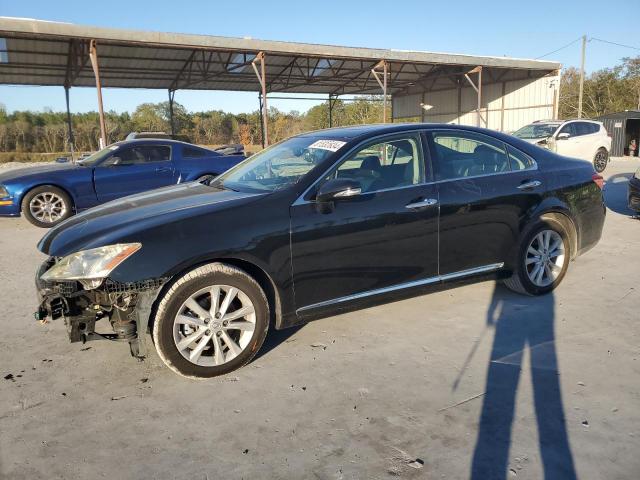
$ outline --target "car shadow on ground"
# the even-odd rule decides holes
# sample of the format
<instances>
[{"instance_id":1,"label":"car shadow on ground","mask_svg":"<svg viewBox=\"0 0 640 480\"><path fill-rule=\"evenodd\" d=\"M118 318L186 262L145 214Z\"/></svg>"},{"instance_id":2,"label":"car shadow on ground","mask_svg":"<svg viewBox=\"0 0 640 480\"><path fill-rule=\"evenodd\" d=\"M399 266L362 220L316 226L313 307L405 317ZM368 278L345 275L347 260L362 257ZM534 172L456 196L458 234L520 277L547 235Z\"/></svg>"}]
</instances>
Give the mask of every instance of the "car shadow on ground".
<instances>
[{"instance_id":1,"label":"car shadow on ground","mask_svg":"<svg viewBox=\"0 0 640 480\"><path fill-rule=\"evenodd\" d=\"M304 327L304 324L287 328L281 330L277 330L271 325L268 333L262 346L257 353L252 361L253 362L264 356L288 340L296 333Z\"/></svg>"},{"instance_id":2,"label":"car shadow on ground","mask_svg":"<svg viewBox=\"0 0 640 480\"><path fill-rule=\"evenodd\" d=\"M607 208L617 213L633 217L639 215L628 207L628 186L629 180L633 177L633 173L614 174L607 179L603 190L605 202Z\"/></svg>"},{"instance_id":3,"label":"car shadow on ground","mask_svg":"<svg viewBox=\"0 0 640 480\"><path fill-rule=\"evenodd\" d=\"M495 329L494 341L489 364L477 439L471 469L471 480L502 480L516 472L509 472L509 453L516 403L516 395L520 378L524 350L528 347L533 388L535 414L537 421L539 445L545 479L576 480L576 474L567 432L559 379L559 368L555 348L554 327L555 313L553 293L537 297L525 297L511 292L497 283L487 313L487 327Z\"/></svg>"}]
</instances>

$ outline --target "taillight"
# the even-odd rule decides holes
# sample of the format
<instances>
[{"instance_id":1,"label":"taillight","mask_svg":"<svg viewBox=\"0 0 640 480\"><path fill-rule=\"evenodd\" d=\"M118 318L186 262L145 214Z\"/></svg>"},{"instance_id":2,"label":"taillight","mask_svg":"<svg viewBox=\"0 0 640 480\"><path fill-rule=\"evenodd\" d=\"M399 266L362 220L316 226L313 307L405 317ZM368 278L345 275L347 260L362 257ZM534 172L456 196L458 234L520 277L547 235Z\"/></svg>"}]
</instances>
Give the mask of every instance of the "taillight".
<instances>
[{"instance_id":1,"label":"taillight","mask_svg":"<svg viewBox=\"0 0 640 480\"><path fill-rule=\"evenodd\" d=\"M601 190L603 189L604 185L604 178L600 175L596 173L595 172L592 176L592 180L596 183Z\"/></svg>"}]
</instances>

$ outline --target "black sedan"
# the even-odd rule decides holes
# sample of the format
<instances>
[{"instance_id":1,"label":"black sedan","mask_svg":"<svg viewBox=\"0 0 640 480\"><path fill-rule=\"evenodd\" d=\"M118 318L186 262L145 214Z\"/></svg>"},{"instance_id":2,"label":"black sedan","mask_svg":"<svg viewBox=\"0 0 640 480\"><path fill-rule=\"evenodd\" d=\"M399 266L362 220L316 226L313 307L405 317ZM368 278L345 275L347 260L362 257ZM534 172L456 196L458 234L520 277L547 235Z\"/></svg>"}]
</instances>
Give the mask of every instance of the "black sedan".
<instances>
[{"instance_id":1,"label":"black sedan","mask_svg":"<svg viewBox=\"0 0 640 480\"><path fill-rule=\"evenodd\" d=\"M41 320L64 318L71 342L105 337L129 342L132 355L145 356L144 333L149 329L160 357L171 370L188 377L211 377L229 372L248 363L260 348L270 327L281 329L334 313L420 293L451 283L498 279L521 294L540 295L551 291L562 281L571 260L599 242L605 216L601 179L589 162L563 157L510 136L487 130L452 125L408 124L330 129L301 135L275 145L250 158L210 182L177 185L111 202L66 220L43 237L38 249L50 256L37 273L37 287L42 301L35 317ZM102 319L111 324L114 333L97 335L94 325Z\"/></svg>"},{"instance_id":2,"label":"black sedan","mask_svg":"<svg viewBox=\"0 0 640 480\"><path fill-rule=\"evenodd\" d=\"M629 180L628 189L628 204L629 208L635 211L640 213L640 167L635 173L633 177Z\"/></svg>"}]
</instances>

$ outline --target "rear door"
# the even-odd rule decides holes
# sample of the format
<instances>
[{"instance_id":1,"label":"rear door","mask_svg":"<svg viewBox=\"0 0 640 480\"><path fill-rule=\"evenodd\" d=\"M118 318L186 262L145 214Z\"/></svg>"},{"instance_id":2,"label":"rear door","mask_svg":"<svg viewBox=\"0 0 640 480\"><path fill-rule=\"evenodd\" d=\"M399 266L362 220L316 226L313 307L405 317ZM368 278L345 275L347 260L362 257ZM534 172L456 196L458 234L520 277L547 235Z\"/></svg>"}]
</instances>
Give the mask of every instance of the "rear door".
<instances>
[{"instance_id":1,"label":"rear door","mask_svg":"<svg viewBox=\"0 0 640 480\"><path fill-rule=\"evenodd\" d=\"M544 190L543 179L534 161L525 154L493 137L475 132L443 129L431 132L429 139L439 192L440 208L440 253L439 274L444 275L454 274L472 269L491 270L500 268L518 239L522 222L528 211L541 201Z\"/></svg>"},{"instance_id":2,"label":"rear door","mask_svg":"<svg viewBox=\"0 0 640 480\"><path fill-rule=\"evenodd\" d=\"M419 282L436 277L438 254L438 227L437 188L433 183L425 184L425 167L422 138L418 132L383 137L368 141L343 159L318 183L317 187L332 178L349 178L359 182L363 193L355 197L334 203L331 209L323 210L315 203L313 189L291 206L291 229L292 261L296 306L301 316L326 304L339 303L353 297L366 297L387 288L400 289L410 282Z\"/></svg>"},{"instance_id":3,"label":"rear door","mask_svg":"<svg viewBox=\"0 0 640 480\"><path fill-rule=\"evenodd\" d=\"M113 155L100 164L94 171L94 182L98 201L103 202L129 195L169 185L175 183L175 172L171 156L171 149L170 145L147 145L125 146L115 151Z\"/></svg>"}]
</instances>

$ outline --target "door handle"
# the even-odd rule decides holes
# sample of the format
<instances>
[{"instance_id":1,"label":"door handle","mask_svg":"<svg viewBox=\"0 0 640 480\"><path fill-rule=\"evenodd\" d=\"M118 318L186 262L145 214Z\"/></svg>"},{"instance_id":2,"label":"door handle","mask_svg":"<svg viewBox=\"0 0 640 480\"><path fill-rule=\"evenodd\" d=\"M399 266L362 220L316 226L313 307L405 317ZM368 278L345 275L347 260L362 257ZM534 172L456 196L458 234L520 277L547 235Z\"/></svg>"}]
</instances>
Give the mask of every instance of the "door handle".
<instances>
[{"instance_id":1,"label":"door handle","mask_svg":"<svg viewBox=\"0 0 640 480\"><path fill-rule=\"evenodd\" d=\"M410 209L418 209L427 207L435 205L438 203L438 199L429 198L417 202L413 202L406 205L405 208Z\"/></svg>"},{"instance_id":2,"label":"door handle","mask_svg":"<svg viewBox=\"0 0 640 480\"><path fill-rule=\"evenodd\" d=\"M542 182L541 182L537 180L532 180L534 181L528 181L519 185L517 188L521 190L525 190L532 189L538 187L542 185Z\"/></svg>"},{"instance_id":3,"label":"door handle","mask_svg":"<svg viewBox=\"0 0 640 480\"><path fill-rule=\"evenodd\" d=\"M160 167L155 169L156 172L166 172L171 170L170 168L164 167Z\"/></svg>"}]
</instances>

